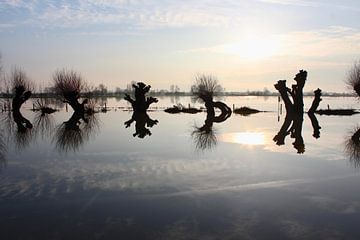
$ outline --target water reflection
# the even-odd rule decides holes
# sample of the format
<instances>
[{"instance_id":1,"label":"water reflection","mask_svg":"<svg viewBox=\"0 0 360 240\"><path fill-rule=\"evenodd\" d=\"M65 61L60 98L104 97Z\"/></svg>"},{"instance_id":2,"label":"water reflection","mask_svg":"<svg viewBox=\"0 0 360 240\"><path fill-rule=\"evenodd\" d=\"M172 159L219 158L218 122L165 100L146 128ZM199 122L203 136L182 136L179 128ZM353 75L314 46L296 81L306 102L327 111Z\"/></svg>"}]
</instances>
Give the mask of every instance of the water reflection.
<instances>
[{"instance_id":1,"label":"water reflection","mask_svg":"<svg viewBox=\"0 0 360 240\"><path fill-rule=\"evenodd\" d=\"M273 140L276 144L280 146L285 144L285 138L290 134L291 138L295 139L293 143L292 143L298 154L301 154L305 152L305 144L302 136L303 118L303 114L297 114L287 113L285 117L284 122L278 133L274 136ZM314 114L310 113L308 115L311 121L311 122L313 129L313 137L317 139L318 138L320 138L320 131L321 127L320 127L316 117Z\"/></svg>"},{"instance_id":2,"label":"water reflection","mask_svg":"<svg viewBox=\"0 0 360 240\"><path fill-rule=\"evenodd\" d=\"M20 111L14 109L12 114L14 122L15 122L17 127L17 131L15 133L15 142L18 148L21 149L27 147L31 141L34 135L32 123L26 118L22 115Z\"/></svg>"},{"instance_id":3,"label":"water reflection","mask_svg":"<svg viewBox=\"0 0 360 240\"><path fill-rule=\"evenodd\" d=\"M354 132L351 136L345 143L345 152L346 154L349 158L351 164L356 168L360 167L360 128L358 127L357 127Z\"/></svg>"},{"instance_id":4,"label":"water reflection","mask_svg":"<svg viewBox=\"0 0 360 240\"><path fill-rule=\"evenodd\" d=\"M130 127L134 121L135 123L135 132L133 135L133 137L143 138L147 136L151 136L152 134L149 128L151 128L158 123L158 120L155 120L151 119L147 113L148 112L144 112L134 111L132 115L131 119L130 119L124 123L126 128Z\"/></svg>"},{"instance_id":5,"label":"water reflection","mask_svg":"<svg viewBox=\"0 0 360 240\"><path fill-rule=\"evenodd\" d=\"M55 133L55 144L57 149L62 152L67 152L71 150L75 152L76 151L87 142L89 141L91 137L96 133L99 128L99 120L96 114L90 114L90 115L75 111L68 121L65 122L58 126Z\"/></svg>"},{"instance_id":6,"label":"water reflection","mask_svg":"<svg viewBox=\"0 0 360 240\"><path fill-rule=\"evenodd\" d=\"M231 115L231 109L229 109L226 105L221 103L222 102L217 102L217 104L222 104L220 110L221 110L221 114L219 116L215 116L215 111L209 111L207 112L207 116L203 126L199 127L195 126L193 131L191 135L195 143L195 148L199 150L202 150L211 149L217 145L216 129L215 131L213 128L213 123L220 123L226 121Z\"/></svg>"},{"instance_id":7,"label":"water reflection","mask_svg":"<svg viewBox=\"0 0 360 240\"><path fill-rule=\"evenodd\" d=\"M273 141L277 143L276 144L280 146L285 144L285 139L290 133L290 137L296 139L293 143L294 148L296 149L298 154L300 154L305 152L305 146L304 141L302 135L303 115L291 114L286 114L286 116L284 120L284 122L278 133L274 136Z\"/></svg>"},{"instance_id":8,"label":"water reflection","mask_svg":"<svg viewBox=\"0 0 360 240\"><path fill-rule=\"evenodd\" d=\"M313 134L312 136L317 139L320 138L320 131L321 127L320 127L317 119L314 113L310 113L309 111L308 115L310 119L313 129Z\"/></svg>"},{"instance_id":9,"label":"water reflection","mask_svg":"<svg viewBox=\"0 0 360 240\"><path fill-rule=\"evenodd\" d=\"M264 145L265 143L265 137L264 133L258 132L239 132L235 133L221 134L221 140L225 142L240 144L249 145Z\"/></svg>"},{"instance_id":10,"label":"water reflection","mask_svg":"<svg viewBox=\"0 0 360 240\"><path fill-rule=\"evenodd\" d=\"M43 139L47 137L50 137L53 132L54 132L55 126L55 119L53 115L41 112L37 112L34 117L34 123L36 134L41 136Z\"/></svg>"},{"instance_id":11,"label":"water reflection","mask_svg":"<svg viewBox=\"0 0 360 240\"><path fill-rule=\"evenodd\" d=\"M0 169L1 169L6 166L6 154L7 150L6 145L4 140L3 131L2 129L2 132L0 134Z\"/></svg>"}]
</instances>

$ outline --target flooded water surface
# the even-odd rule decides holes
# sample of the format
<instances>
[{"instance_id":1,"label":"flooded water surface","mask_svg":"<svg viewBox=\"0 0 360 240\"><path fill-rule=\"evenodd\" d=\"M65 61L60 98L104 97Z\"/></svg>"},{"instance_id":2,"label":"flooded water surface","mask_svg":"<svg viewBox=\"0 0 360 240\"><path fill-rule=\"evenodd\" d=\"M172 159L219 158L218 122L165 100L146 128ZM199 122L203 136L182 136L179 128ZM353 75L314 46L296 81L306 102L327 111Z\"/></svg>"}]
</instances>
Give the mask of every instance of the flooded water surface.
<instances>
[{"instance_id":1,"label":"flooded water surface","mask_svg":"<svg viewBox=\"0 0 360 240\"><path fill-rule=\"evenodd\" d=\"M315 123L306 113L294 128L282 130L286 123L285 108L280 115L278 97L227 97L221 100L232 108L243 106L259 109L263 112L244 116L234 113L224 121L208 123L205 111L195 114L171 114L164 112L164 108L178 103L200 107L201 103L193 103L190 97L164 97L144 116L136 118L131 111L125 111L129 106L125 101L113 98L106 99L108 111L96 113L85 120L74 117L72 111L64 108L50 115L43 116L38 112L29 111L33 102L29 101L22 109L23 116L31 122L34 127L26 130L19 129L9 112L1 112L0 159L0 239L237 239L359 239L358 222L360 218L360 174L358 169L360 158L360 142L356 134L360 121L360 115L344 116L316 115ZM324 97L319 108L356 108L360 105L355 98L336 98ZM312 98L305 98L306 109L311 105Z\"/></svg>"}]
</instances>

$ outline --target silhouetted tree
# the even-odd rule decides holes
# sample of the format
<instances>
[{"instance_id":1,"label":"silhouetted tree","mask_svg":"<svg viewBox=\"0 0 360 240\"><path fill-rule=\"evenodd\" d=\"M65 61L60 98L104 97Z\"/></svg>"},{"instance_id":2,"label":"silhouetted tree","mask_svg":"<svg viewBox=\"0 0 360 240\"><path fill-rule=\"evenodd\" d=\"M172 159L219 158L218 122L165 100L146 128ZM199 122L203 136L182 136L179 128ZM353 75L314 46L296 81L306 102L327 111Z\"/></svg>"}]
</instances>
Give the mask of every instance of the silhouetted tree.
<instances>
[{"instance_id":1,"label":"silhouetted tree","mask_svg":"<svg viewBox=\"0 0 360 240\"><path fill-rule=\"evenodd\" d=\"M79 98L81 97L81 92L85 90L87 86L81 75L76 72L72 70L62 69L55 72L53 76L54 86L56 93L64 98L64 102L69 104L73 109L74 111L79 112L85 112L85 105L88 101L88 99L84 99L82 103L79 102Z\"/></svg>"},{"instance_id":2,"label":"silhouetted tree","mask_svg":"<svg viewBox=\"0 0 360 240\"><path fill-rule=\"evenodd\" d=\"M137 112L146 112L149 107L152 103L155 103L159 101L156 98L152 97L146 97L146 95L150 90L151 86L149 85L146 86L143 82L138 82L137 84L133 84L132 87L134 88L135 96L135 100L134 100L129 96L131 95L125 94L125 95L124 99L131 103L133 110Z\"/></svg>"},{"instance_id":3,"label":"silhouetted tree","mask_svg":"<svg viewBox=\"0 0 360 240\"><path fill-rule=\"evenodd\" d=\"M279 92L284 102L286 110L289 113L293 113L302 114L304 111L303 94L303 90L306 80L307 76L307 72L303 70L300 70L298 74L296 74L295 78L296 84L293 84L291 89L286 86L286 80L280 80L274 85L275 87Z\"/></svg>"},{"instance_id":4,"label":"silhouetted tree","mask_svg":"<svg viewBox=\"0 0 360 240\"><path fill-rule=\"evenodd\" d=\"M221 102L214 102L213 98L220 93L221 93L223 88L218 83L217 78L211 75L207 75L203 74L201 75L197 75L195 78L195 82L192 86L191 88L191 92L195 98L200 100L204 102L208 114L212 115L210 116L215 116L215 108L217 108L223 112L229 112L230 115L231 113L231 109L225 104Z\"/></svg>"},{"instance_id":5,"label":"silhouetted tree","mask_svg":"<svg viewBox=\"0 0 360 240\"><path fill-rule=\"evenodd\" d=\"M13 93L13 97L12 106L13 111L20 111L20 109L23 103L29 99L32 93L31 94L32 85L30 81L26 75L24 71L19 68L15 67L11 73L10 78L11 85Z\"/></svg>"},{"instance_id":6,"label":"silhouetted tree","mask_svg":"<svg viewBox=\"0 0 360 240\"><path fill-rule=\"evenodd\" d=\"M355 62L354 62L353 66L349 70L346 82L347 85L356 92L356 93L360 98L360 60Z\"/></svg>"},{"instance_id":7,"label":"silhouetted tree","mask_svg":"<svg viewBox=\"0 0 360 240\"><path fill-rule=\"evenodd\" d=\"M17 126L17 133L19 134L18 138L20 145L22 142L22 140L28 139L30 135L30 130L33 126L30 121L21 114L20 109L24 102L28 100L32 94L31 91L32 85L30 81L27 77L24 71L18 68L14 68L10 76L10 80L13 91L12 110L13 118Z\"/></svg>"},{"instance_id":8,"label":"silhouetted tree","mask_svg":"<svg viewBox=\"0 0 360 240\"><path fill-rule=\"evenodd\" d=\"M148 135L150 137L151 133L149 129L158 123L158 121L152 119L148 116L147 111L150 105L159 101L153 97L146 97L146 95L150 90L151 86L149 85L146 86L143 82L139 82L136 84L131 85L134 89L135 100L130 97L131 96L126 93L124 99L131 103L134 112L130 120L126 121L125 124L126 128L130 127L135 120L135 127L136 131L133 135L134 137L137 136L140 138L143 138Z\"/></svg>"}]
</instances>

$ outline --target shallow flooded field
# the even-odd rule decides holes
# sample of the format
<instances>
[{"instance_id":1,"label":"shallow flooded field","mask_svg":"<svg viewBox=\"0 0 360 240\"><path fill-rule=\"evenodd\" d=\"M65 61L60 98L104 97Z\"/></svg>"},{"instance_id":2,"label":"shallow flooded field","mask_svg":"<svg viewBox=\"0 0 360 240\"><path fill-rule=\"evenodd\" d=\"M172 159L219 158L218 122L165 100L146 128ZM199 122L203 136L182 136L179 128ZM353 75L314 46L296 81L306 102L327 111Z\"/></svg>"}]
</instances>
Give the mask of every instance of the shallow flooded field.
<instances>
[{"instance_id":1,"label":"shallow flooded field","mask_svg":"<svg viewBox=\"0 0 360 240\"><path fill-rule=\"evenodd\" d=\"M124 111L130 106L123 100L111 98L105 100L109 111L96 113L87 119L74 122L77 128L68 128L73 111L63 108L53 114L46 116L30 111L33 102L29 101L22 109L22 113L32 124L34 128L20 132L8 111L1 113L0 157L1 161L0 180L0 213L1 239L66 239L70 237L78 239L359 239L358 222L360 218L359 164L360 160L360 144L352 138L360 124L360 115L346 116L315 116L320 128L314 130L313 122L305 113L298 132L281 132L285 119L285 108L280 115L278 97L226 97L221 100L231 107L247 106L265 111L247 116L232 114L225 122L215 123L206 132L199 130L206 122L206 113L188 114L167 114L163 109L178 103L200 107L201 103L193 103L190 97L163 97L147 114L152 123L139 121L128 122L132 117L132 111ZM336 98L324 97L319 108L358 108L360 104L355 98ZM305 98L305 109L311 105L312 98Z\"/></svg>"}]
</instances>

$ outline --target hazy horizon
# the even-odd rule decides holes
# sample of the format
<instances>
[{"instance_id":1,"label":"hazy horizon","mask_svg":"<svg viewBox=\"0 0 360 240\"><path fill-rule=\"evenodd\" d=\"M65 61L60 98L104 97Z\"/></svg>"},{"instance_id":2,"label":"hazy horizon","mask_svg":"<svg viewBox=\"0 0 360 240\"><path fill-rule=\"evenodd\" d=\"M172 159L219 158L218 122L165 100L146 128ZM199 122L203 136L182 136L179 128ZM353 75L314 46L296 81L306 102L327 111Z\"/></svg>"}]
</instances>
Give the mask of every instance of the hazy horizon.
<instances>
[{"instance_id":1,"label":"hazy horizon","mask_svg":"<svg viewBox=\"0 0 360 240\"><path fill-rule=\"evenodd\" d=\"M327 1L287 0L215 1L209 0L195 1L155 1L127 0L107 1L102 0L54 1L41 1L5 0L0 3L0 28L2 64L8 73L14 65L22 67L33 81L41 85L46 85L55 70L63 67L77 70L92 85L104 84L111 90L117 87L125 88L130 81L143 81L151 85L155 89L168 89L173 83L185 91L189 89L196 73L208 73L217 76L222 86L228 91L262 90L266 88L274 92L273 85L278 79L286 79L291 82L298 70L305 69L309 73L305 91L320 88L327 92L348 92L344 82L348 70L359 57L360 43L360 25L358 18L360 3L356 1Z\"/></svg>"}]
</instances>

